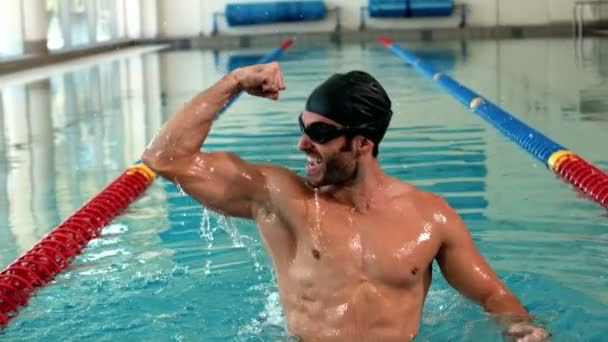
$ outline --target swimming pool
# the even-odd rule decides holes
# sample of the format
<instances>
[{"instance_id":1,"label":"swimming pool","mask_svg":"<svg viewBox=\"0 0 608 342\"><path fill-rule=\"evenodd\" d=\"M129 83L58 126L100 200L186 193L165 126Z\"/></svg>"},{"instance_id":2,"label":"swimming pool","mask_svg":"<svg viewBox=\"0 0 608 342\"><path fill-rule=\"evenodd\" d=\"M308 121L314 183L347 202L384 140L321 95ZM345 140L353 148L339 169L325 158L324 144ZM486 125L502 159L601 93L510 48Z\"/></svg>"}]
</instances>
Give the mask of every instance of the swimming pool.
<instances>
[{"instance_id":1,"label":"swimming pool","mask_svg":"<svg viewBox=\"0 0 608 342\"><path fill-rule=\"evenodd\" d=\"M288 89L277 104L243 95L216 123L206 146L210 149L231 149L247 160L273 162L303 173L305 157L295 148L299 133L296 119L310 90L331 73L361 68L377 76L393 99L395 116L379 153L382 166L391 174L445 196L465 218L480 249L507 284L553 333L556 341L602 341L608 330L608 228L605 210L577 195L543 166L377 44L330 47L297 44L281 58ZM159 179L142 197L108 227L54 283L41 290L0 335L1 340L157 340L196 341L230 340L261 341L287 339L271 267L253 223L222 217L205 210L170 184ZM0 265L2 269L137 159L161 122L184 102L230 69L265 54L266 50L215 52L203 51L161 51L119 59L24 84L15 82L2 86L0 157ZM587 40L579 57L570 40L551 39L402 44L556 140L607 170L608 105L604 99L608 70L604 57L608 43L601 40ZM502 339L476 305L469 303L447 285L435 267L435 278L426 302L420 341L498 341Z\"/></svg>"}]
</instances>

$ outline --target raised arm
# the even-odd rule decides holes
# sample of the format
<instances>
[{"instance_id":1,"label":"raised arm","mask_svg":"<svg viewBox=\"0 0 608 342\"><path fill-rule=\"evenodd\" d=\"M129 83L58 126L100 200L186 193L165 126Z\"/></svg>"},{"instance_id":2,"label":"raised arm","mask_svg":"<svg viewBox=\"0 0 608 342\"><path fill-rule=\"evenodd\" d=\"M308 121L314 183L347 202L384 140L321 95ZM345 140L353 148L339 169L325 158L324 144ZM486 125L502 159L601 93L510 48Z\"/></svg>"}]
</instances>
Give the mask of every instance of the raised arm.
<instances>
[{"instance_id":1,"label":"raised arm","mask_svg":"<svg viewBox=\"0 0 608 342\"><path fill-rule=\"evenodd\" d=\"M518 341L543 341L549 336L547 332L530 324L532 320L528 312L512 292L506 287L476 248L469 231L460 217L442 198L437 196L433 198L435 220L441 227L442 244L436 259L445 278L449 284L462 294L482 306L488 313L492 314L508 335L518 338Z\"/></svg>"},{"instance_id":2,"label":"raised arm","mask_svg":"<svg viewBox=\"0 0 608 342\"><path fill-rule=\"evenodd\" d=\"M280 91L286 89L278 63L273 63L240 68L230 73L215 84L195 97L176 113L164 124L142 156L142 162L159 174L177 184L185 191L204 205L232 216L253 218L258 207L267 202L269 196L266 183L276 169L247 163L231 152L217 152L211 153L201 152L201 148L210 131L214 117L229 100L242 90L256 96L266 97L274 100L278 99Z\"/></svg>"}]
</instances>

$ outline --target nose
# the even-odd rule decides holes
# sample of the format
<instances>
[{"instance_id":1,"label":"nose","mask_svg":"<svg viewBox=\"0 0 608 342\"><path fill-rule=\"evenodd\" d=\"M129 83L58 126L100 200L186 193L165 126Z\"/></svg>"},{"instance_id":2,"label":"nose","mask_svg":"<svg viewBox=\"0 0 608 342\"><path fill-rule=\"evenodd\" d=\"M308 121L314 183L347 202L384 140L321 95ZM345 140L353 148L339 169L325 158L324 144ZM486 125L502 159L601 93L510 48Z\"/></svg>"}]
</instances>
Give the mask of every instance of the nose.
<instances>
[{"instance_id":1,"label":"nose","mask_svg":"<svg viewBox=\"0 0 608 342\"><path fill-rule=\"evenodd\" d=\"M305 151L311 149L312 145L312 143L310 139L306 134L302 134L298 142L298 147L301 151Z\"/></svg>"}]
</instances>

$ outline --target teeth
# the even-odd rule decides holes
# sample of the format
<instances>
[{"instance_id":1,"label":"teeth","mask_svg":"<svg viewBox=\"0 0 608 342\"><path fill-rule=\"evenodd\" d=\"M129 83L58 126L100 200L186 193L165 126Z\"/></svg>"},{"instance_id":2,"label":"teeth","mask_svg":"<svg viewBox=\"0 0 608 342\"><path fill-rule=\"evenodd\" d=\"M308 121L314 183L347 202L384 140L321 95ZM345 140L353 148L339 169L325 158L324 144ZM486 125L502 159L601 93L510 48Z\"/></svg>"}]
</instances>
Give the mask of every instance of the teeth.
<instances>
[{"instance_id":1,"label":"teeth","mask_svg":"<svg viewBox=\"0 0 608 342\"><path fill-rule=\"evenodd\" d=\"M307 162L310 164L317 164L321 163L322 160L321 157L308 156L307 158Z\"/></svg>"}]
</instances>

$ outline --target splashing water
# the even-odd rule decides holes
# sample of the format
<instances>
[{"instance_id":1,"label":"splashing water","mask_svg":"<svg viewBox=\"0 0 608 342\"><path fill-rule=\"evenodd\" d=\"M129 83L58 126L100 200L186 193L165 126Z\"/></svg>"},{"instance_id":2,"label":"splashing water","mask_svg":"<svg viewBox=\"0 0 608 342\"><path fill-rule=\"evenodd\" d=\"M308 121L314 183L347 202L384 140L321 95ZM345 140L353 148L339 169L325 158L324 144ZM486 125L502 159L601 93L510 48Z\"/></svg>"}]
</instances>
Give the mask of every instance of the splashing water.
<instances>
[{"instance_id":1,"label":"splashing water","mask_svg":"<svg viewBox=\"0 0 608 342\"><path fill-rule=\"evenodd\" d=\"M227 234L232 244L231 248L239 249L244 248L247 252L253 263L254 269L258 275L258 279L262 279L261 275L265 272L266 268L264 261L260 259L256 250L257 240L253 237L240 233L234 220L230 217L222 214L218 214L206 208L203 208L200 227L200 236L203 242L206 243L206 249L213 249L213 243L215 239L215 235L219 230ZM205 265L205 274L208 276L211 272L210 262ZM214 225L212 218L216 218Z\"/></svg>"},{"instance_id":2,"label":"splashing water","mask_svg":"<svg viewBox=\"0 0 608 342\"><path fill-rule=\"evenodd\" d=\"M212 261L209 259L208 258L205 262L203 270L203 274L206 276L210 275L211 271L211 267Z\"/></svg>"},{"instance_id":3,"label":"splashing water","mask_svg":"<svg viewBox=\"0 0 608 342\"><path fill-rule=\"evenodd\" d=\"M320 250L321 226L321 211L318 193L318 189L316 187L314 190L315 213L315 224L313 227L313 233L312 235L313 245L315 249Z\"/></svg>"},{"instance_id":4,"label":"splashing water","mask_svg":"<svg viewBox=\"0 0 608 342\"><path fill-rule=\"evenodd\" d=\"M220 215L218 222L218 226L222 228L229 236L233 244L233 247L238 248L242 248L246 246L243 242L243 236L239 232L231 217L224 215Z\"/></svg>"},{"instance_id":5,"label":"splashing water","mask_svg":"<svg viewBox=\"0 0 608 342\"><path fill-rule=\"evenodd\" d=\"M288 336L285 327L281 324L284 320L277 290L275 284L276 277L273 271L263 259L263 256L259 250L259 241L254 237L247 235L238 229L243 226L238 224L238 220L205 208L203 209L200 226L200 236L205 248L210 256L216 240L218 244L221 239L217 234L225 233L231 243L229 249L244 249L253 265L253 269L259 282L249 290L267 298L264 308L257 317L248 322L244 322L238 329L239 340L249 340L255 336L272 336L284 341ZM221 272L213 268L218 265L212 265L212 256L204 261L203 272L204 276L212 276L214 272ZM269 283L265 278L268 273L272 279Z\"/></svg>"},{"instance_id":6,"label":"splashing water","mask_svg":"<svg viewBox=\"0 0 608 342\"><path fill-rule=\"evenodd\" d=\"M183 188L179 182L175 182L175 185L178 190L180 194L180 195L184 196L188 196L188 195Z\"/></svg>"},{"instance_id":7,"label":"splashing water","mask_svg":"<svg viewBox=\"0 0 608 342\"><path fill-rule=\"evenodd\" d=\"M271 337L273 341L288 341L290 336L287 332L283 313L279 298L279 293L275 291L264 291L267 292L266 299L263 310L259 313L257 318L252 318L250 322L239 329L238 334L238 340L241 341L257 340L261 338L267 339ZM269 290L266 285L264 289Z\"/></svg>"},{"instance_id":8,"label":"splashing water","mask_svg":"<svg viewBox=\"0 0 608 342\"><path fill-rule=\"evenodd\" d=\"M200 234L202 241L207 243L207 248L211 248L213 245L214 235L214 231L216 227L211 227L211 222L209 212L206 208L203 208L200 227Z\"/></svg>"}]
</instances>

